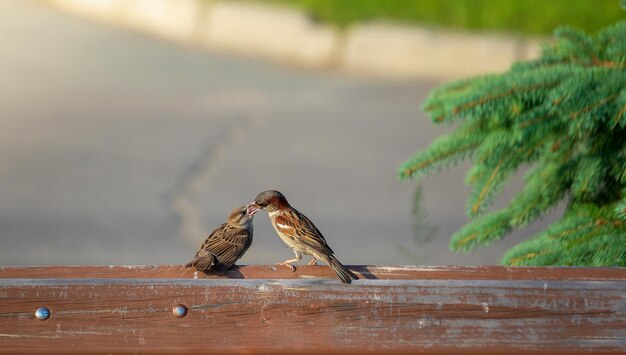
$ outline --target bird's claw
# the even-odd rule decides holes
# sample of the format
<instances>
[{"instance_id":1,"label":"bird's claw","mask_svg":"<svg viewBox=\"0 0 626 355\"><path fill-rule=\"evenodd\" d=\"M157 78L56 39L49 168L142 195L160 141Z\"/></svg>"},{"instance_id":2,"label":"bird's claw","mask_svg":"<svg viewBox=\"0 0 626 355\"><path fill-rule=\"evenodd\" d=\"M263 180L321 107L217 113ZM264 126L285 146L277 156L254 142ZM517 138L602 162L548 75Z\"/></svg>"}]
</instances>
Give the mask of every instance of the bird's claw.
<instances>
[{"instance_id":1,"label":"bird's claw","mask_svg":"<svg viewBox=\"0 0 626 355\"><path fill-rule=\"evenodd\" d=\"M309 266L318 265L317 262L317 260L313 259L315 260L311 260L307 265Z\"/></svg>"},{"instance_id":2,"label":"bird's claw","mask_svg":"<svg viewBox=\"0 0 626 355\"><path fill-rule=\"evenodd\" d=\"M286 266L290 268L292 272L295 272L296 271L296 267L293 265L289 263L281 262L283 263L276 263L276 265L281 265Z\"/></svg>"}]
</instances>

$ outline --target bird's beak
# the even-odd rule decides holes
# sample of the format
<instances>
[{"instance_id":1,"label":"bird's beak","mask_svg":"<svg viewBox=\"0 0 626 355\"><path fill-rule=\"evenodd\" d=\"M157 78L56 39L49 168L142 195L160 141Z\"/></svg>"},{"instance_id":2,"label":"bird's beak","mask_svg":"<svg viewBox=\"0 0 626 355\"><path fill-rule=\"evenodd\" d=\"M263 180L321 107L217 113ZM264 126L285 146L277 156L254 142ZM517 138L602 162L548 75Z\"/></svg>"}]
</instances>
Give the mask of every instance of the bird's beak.
<instances>
[{"instance_id":1,"label":"bird's beak","mask_svg":"<svg viewBox=\"0 0 626 355\"><path fill-rule=\"evenodd\" d=\"M247 213L249 216L253 216L260 208L261 207L254 202L252 202L247 205Z\"/></svg>"}]
</instances>

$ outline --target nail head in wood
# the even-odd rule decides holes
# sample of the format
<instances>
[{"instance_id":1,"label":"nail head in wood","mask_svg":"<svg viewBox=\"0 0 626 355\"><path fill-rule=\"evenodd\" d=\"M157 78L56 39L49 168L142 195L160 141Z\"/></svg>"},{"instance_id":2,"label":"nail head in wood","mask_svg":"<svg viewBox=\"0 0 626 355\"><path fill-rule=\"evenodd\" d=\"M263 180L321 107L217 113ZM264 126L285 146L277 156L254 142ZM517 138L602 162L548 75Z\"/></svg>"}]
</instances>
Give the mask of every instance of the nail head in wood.
<instances>
[{"instance_id":1,"label":"nail head in wood","mask_svg":"<svg viewBox=\"0 0 626 355\"><path fill-rule=\"evenodd\" d=\"M174 316L178 318L182 318L186 316L188 312L188 308L184 305L182 304L178 304L174 306L172 310Z\"/></svg>"},{"instance_id":2,"label":"nail head in wood","mask_svg":"<svg viewBox=\"0 0 626 355\"><path fill-rule=\"evenodd\" d=\"M50 310L46 307L40 307L35 310L35 317L40 320L47 320L50 316Z\"/></svg>"}]
</instances>

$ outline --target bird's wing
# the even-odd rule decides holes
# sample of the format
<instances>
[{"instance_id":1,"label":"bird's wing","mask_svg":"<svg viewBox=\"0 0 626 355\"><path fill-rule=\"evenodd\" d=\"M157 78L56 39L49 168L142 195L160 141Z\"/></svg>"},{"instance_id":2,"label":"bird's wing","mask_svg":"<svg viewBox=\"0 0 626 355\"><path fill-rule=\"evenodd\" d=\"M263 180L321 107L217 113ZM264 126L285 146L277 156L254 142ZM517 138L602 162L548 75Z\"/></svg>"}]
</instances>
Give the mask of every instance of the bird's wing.
<instances>
[{"instance_id":1,"label":"bird's wing","mask_svg":"<svg viewBox=\"0 0 626 355\"><path fill-rule=\"evenodd\" d=\"M275 217L275 225L277 230L284 235L290 238L297 240L313 250L326 254L333 254L333 252L326 242L322 234L310 220L300 212L293 210Z\"/></svg>"},{"instance_id":2,"label":"bird's wing","mask_svg":"<svg viewBox=\"0 0 626 355\"><path fill-rule=\"evenodd\" d=\"M227 227L227 223L223 223L211 232L207 238L206 236L206 238L200 247L196 254L196 257L201 255L202 254L206 254L208 250L208 246L211 240L215 238L216 238L216 234L222 233Z\"/></svg>"},{"instance_id":3,"label":"bird's wing","mask_svg":"<svg viewBox=\"0 0 626 355\"><path fill-rule=\"evenodd\" d=\"M209 252L209 243L212 239L216 238L216 235L226 228L227 224L224 223L212 231L202 244L196 253L193 260L186 264L185 267L194 267L199 270L207 271L212 269L217 262L214 253Z\"/></svg>"},{"instance_id":4,"label":"bird's wing","mask_svg":"<svg viewBox=\"0 0 626 355\"><path fill-rule=\"evenodd\" d=\"M216 262L215 256L207 253L197 253L195 258L184 266L187 267L194 267L198 270L207 270L207 271L212 269Z\"/></svg>"},{"instance_id":5,"label":"bird's wing","mask_svg":"<svg viewBox=\"0 0 626 355\"><path fill-rule=\"evenodd\" d=\"M250 245L251 241L251 233L246 229L227 225L214 233L207 239L203 245L203 250L211 254L216 256L220 263L231 266L242 256Z\"/></svg>"}]
</instances>

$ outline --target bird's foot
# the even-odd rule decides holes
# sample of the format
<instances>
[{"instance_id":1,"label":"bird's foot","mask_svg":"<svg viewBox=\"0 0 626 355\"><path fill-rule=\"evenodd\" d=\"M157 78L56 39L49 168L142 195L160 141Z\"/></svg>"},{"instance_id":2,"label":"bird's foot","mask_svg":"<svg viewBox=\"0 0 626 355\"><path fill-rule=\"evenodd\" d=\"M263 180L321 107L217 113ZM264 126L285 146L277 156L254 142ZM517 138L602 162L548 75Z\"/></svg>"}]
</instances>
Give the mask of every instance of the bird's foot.
<instances>
[{"instance_id":1,"label":"bird's foot","mask_svg":"<svg viewBox=\"0 0 626 355\"><path fill-rule=\"evenodd\" d=\"M313 265L317 265L317 260L318 259L314 258L306 265L312 266Z\"/></svg>"},{"instance_id":2,"label":"bird's foot","mask_svg":"<svg viewBox=\"0 0 626 355\"><path fill-rule=\"evenodd\" d=\"M293 265L287 262L279 262L281 263L276 263L276 265L281 265L286 266L290 268L292 272L295 272L296 271L296 267Z\"/></svg>"}]
</instances>

